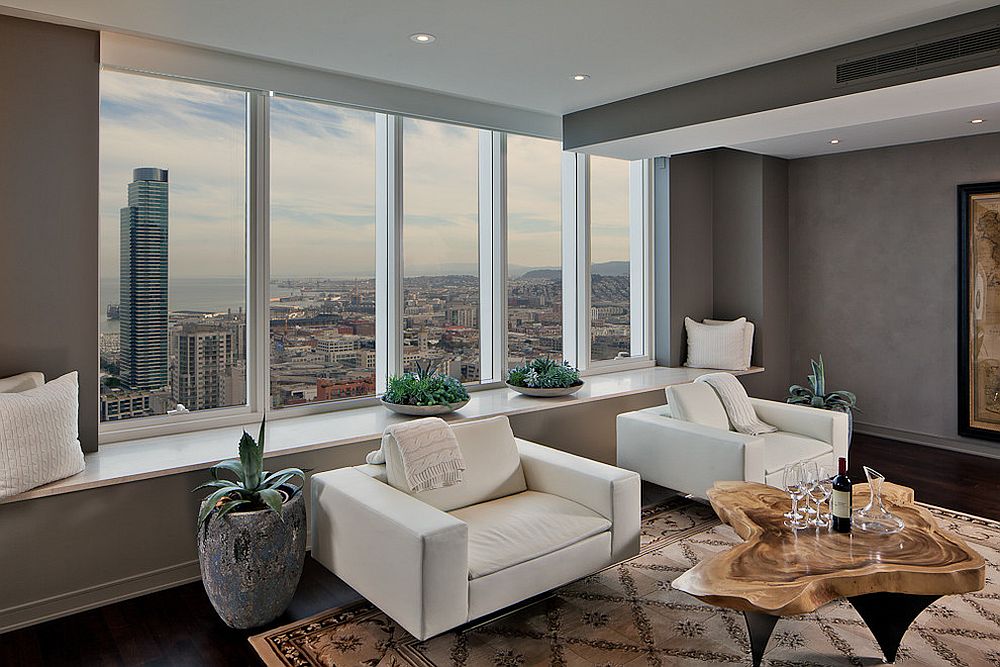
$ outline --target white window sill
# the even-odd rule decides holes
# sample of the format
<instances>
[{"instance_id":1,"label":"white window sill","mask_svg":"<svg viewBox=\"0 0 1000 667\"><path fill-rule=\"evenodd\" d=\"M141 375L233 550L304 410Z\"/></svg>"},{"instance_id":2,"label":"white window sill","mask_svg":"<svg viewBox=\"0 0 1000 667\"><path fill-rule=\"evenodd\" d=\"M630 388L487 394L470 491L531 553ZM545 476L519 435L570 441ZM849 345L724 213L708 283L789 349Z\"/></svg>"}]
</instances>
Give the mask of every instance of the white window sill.
<instances>
[{"instance_id":1,"label":"white window sill","mask_svg":"<svg viewBox=\"0 0 1000 667\"><path fill-rule=\"evenodd\" d=\"M237 444L244 426L231 426L104 445L98 451L86 455L86 470L78 474L2 500L0 504L15 502L204 469L222 460L237 457ZM707 371L703 369L655 367L588 376L582 389L573 396L550 398L532 398L523 396L505 387L474 392L468 405L444 418L451 422L460 422L500 415L512 415L556 408L645 392L688 382ZM386 426L408 419L378 405L271 421L268 425L265 457L271 457L379 439ZM763 368L755 367L741 374L762 372ZM247 428L256 436L257 424L248 424Z\"/></svg>"}]
</instances>

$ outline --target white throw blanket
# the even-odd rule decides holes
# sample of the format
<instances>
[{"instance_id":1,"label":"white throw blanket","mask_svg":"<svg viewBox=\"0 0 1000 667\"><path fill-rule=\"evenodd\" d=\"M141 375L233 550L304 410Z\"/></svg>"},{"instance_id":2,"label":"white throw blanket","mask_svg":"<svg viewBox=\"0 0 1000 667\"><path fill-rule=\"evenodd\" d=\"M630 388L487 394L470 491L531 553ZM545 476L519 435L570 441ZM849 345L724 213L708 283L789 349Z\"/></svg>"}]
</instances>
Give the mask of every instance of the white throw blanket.
<instances>
[{"instance_id":1,"label":"white throw blanket","mask_svg":"<svg viewBox=\"0 0 1000 667\"><path fill-rule=\"evenodd\" d=\"M760 420L757 415L750 401L745 389L736 377L729 373L711 373L697 377L694 382L705 382L715 391L723 405L729 420L737 432L756 436L777 431L776 427Z\"/></svg>"},{"instance_id":2,"label":"white throw blanket","mask_svg":"<svg viewBox=\"0 0 1000 667\"><path fill-rule=\"evenodd\" d=\"M459 483L466 466L456 438L450 426L441 418L431 417L411 421L387 427L385 433L396 441L400 454L404 475L411 491L415 492L441 488ZM385 464L385 452L381 448L368 454L366 461L370 464Z\"/></svg>"}]
</instances>

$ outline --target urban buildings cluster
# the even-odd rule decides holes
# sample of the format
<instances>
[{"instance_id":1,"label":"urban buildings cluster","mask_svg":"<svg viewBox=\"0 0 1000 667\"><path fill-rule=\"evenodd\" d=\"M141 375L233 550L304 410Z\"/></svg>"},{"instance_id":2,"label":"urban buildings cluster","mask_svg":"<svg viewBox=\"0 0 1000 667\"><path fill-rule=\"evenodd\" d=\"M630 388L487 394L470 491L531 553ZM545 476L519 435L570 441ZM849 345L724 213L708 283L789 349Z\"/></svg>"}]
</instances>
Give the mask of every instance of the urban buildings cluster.
<instances>
[{"instance_id":1,"label":"urban buildings cluster","mask_svg":"<svg viewBox=\"0 0 1000 667\"><path fill-rule=\"evenodd\" d=\"M220 312L168 309L168 173L162 169L138 168L128 186L128 205L121 209L121 253L119 304L106 304L108 319L118 321L118 330L101 333L101 421L115 421L179 410L200 410L245 404L247 397L247 323L243 308ZM304 278L272 280L269 317L270 402L275 407L370 396L376 392L376 286L373 277L352 279ZM472 275L412 276L403 280L403 370L429 366L468 382L480 381L479 279ZM562 359L562 273L556 269L535 269L511 278L508 287L508 364L514 367L538 356ZM593 274L592 280L592 358L607 359L629 354L629 276Z\"/></svg>"}]
</instances>

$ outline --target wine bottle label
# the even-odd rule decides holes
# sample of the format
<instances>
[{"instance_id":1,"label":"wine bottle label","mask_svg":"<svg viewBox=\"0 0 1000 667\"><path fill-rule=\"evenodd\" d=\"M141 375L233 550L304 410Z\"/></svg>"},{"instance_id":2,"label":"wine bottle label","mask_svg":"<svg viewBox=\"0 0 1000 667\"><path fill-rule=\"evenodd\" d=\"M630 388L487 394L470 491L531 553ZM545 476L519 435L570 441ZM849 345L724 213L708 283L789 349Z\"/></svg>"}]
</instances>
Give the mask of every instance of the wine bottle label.
<instances>
[{"instance_id":1,"label":"wine bottle label","mask_svg":"<svg viewBox=\"0 0 1000 667\"><path fill-rule=\"evenodd\" d=\"M850 518L852 509L851 504L851 491L834 490L832 494L831 503L831 512L835 517L842 518Z\"/></svg>"}]
</instances>

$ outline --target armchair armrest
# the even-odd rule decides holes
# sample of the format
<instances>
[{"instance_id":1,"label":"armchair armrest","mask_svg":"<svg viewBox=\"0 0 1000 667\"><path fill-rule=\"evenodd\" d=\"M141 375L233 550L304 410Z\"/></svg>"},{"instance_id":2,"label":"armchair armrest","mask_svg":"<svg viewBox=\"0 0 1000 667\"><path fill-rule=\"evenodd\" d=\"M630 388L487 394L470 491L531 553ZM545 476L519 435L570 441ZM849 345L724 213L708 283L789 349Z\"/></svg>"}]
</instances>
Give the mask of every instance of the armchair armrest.
<instances>
[{"instance_id":1,"label":"armchair armrest","mask_svg":"<svg viewBox=\"0 0 1000 667\"><path fill-rule=\"evenodd\" d=\"M524 440L516 439L526 483L529 489L555 495L572 500L602 515L612 523L611 556L613 563L638 554L641 511L641 488L639 474Z\"/></svg>"},{"instance_id":2,"label":"armchair armrest","mask_svg":"<svg viewBox=\"0 0 1000 667\"><path fill-rule=\"evenodd\" d=\"M833 447L834 457L848 457L849 444L847 435L848 417L845 413L763 399L751 398L751 403L760 419L777 427L782 431L793 433L816 439L829 444Z\"/></svg>"},{"instance_id":3,"label":"armchair armrest","mask_svg":"<svg viewBox=\"0 0 1000 667\"><path fill-rule=\"evenodd\" d=\"M466 622L468 617L468 526L460 520L353 468L345 468L315 475L311 478L313 557L385 612L416 637L424 639Z\"/></svg>"},{"instance_id":4,"label":"armchair armrest","mask_svg":"<svg viewBox=\"0 0 1000 667\"><path fill-rule=\"evenodd\" d=\"M657 414L661 408L652 408L617 415L617 462L619 466L639 472L642 478L660 485L701 498L707 498L707 491L719 480L739 480L765 482L764 443L762 438L714 428Z\"/></svg>"}]
</instances>

